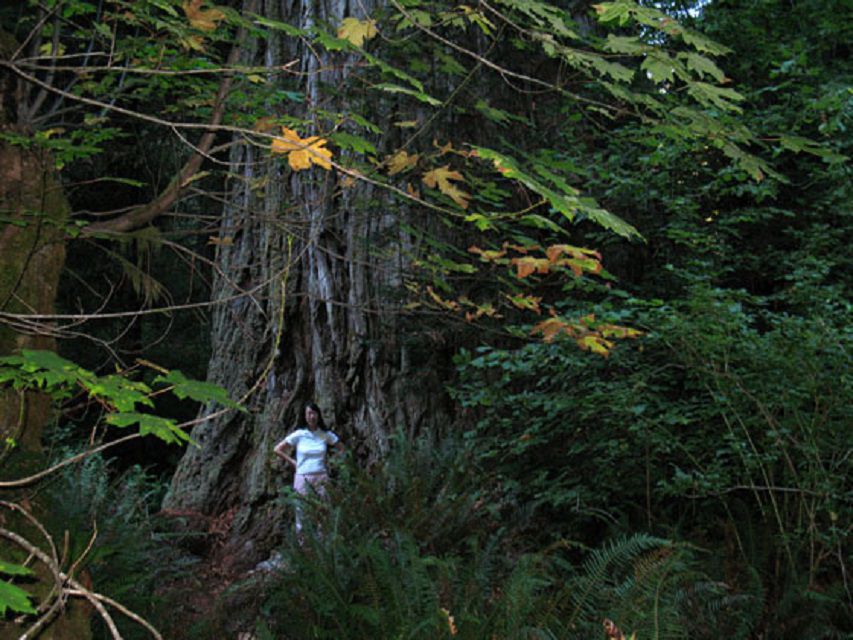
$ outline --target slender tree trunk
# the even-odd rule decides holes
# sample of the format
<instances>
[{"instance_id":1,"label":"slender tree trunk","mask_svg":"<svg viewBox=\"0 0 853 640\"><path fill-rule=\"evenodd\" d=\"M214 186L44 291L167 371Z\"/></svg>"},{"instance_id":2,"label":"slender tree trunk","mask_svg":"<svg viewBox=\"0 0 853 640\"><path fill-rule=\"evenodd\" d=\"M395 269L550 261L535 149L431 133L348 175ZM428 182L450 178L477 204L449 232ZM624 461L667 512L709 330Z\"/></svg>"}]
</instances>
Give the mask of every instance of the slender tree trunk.
<instances>
[{"instance_id":1,"label":"slender tree trunk","mask_svg":"<svg viewBox=\"0 0 853 640\"><path fill-rule=\"evenodd\" d=\"M55 175L53 161L49 154L36 147L16 146L0 141L0 311L21 314L52 314L60 273L65 260L64 237L70 209L61 186ZM0 396L0 443L11 437L24 452L40 453L42 429L50 418L50 400L42 394L19 394L13 391L1 391ZM8 355L20 349L53 349L54 341L45 330L23 324L0 323L0 355ZM17 106L14 99L19 84L7 73L0 73L0 131L28 135L18 122L14 112ZM16 45L11 38L0 32L0 56L4 56Z\"/></svg>"},{"instance_id":2,"label":"slender tree trunk","mask_svg":"<svg viewBox=\"0 0 853 640\"><path fill-rule=\"evenodd\" d=\"M48 155L0 143L0 309L8 313L52 314L60 272L64 263L63 226L70 211L60 186L53 176L53 168ZM23 449L36 452L41 450L41 429L49 420L50 400L42 394L28 394L24 396L12 391L5 391L0 397L0 439L13 438ZM8 325L0 325L0 355L8 355L20 349L53 349L54 341L49 336L21 327L18 332Z\"/></svg>"},{"instance_id":3,"label":"slender tree trunk","mask_svg":"<svg viewBox=\"0 0 853 640\"><path fill-rule=\"evenodd\" d=\"M56 173L51 155L37 147L14 146L0 141L0 311L17 314L52 314L61 270L65 261L65 226L69 220L70 208ZM0 390L0 477L8 478L25 476L43 465L42 432L52 417L51 399L43 394L30 392L22 394L9 390ZM47 327L21 324L0 323L0 355L5 356L23 349L56 349ZM38 636L45 640L86 639L91 637L89 606L78 601L69 603L65 612L50 623ZM19 123L14 110L19 106L12 96L19 95L18 83L6 73L0 72L0 131L28 135L26 123ZM42 539L42 533L14 512L4 510L0 517L4 525L34 542ZM43 600L54 586L53 577L44 565L37 562L33 565L37 580L31 588L37 600ZM17 637L23 629L10 621L0 620L0 637ZM17 46L12 38L0 30L0 58L7 56ZM0 546L0 559L18 561L20 549L7 546L5 539ZM36 511L49 508L40 496L31 496L31 505ZM6 449L7 438L15 442L14 448ZM3 495L7 501L15 496Z\"/></svg>"},{"instance_id":4,"label":"slender tree trunk","mask_svg":"<svg viewBox=\"0 0 853 640\"><path fill-rule=\"evenodd\" d=\"M276 498L291 475L272 455L272 446L301 421L303 403L316 399L327 421L357 455L366 460L382 454L390 430L400 427L413 432L442 421L446 413L437 350L407 340L399 315L403 273L413 248L401 225L406 213L369 185L342 186L334 173L315 169L292 173L281 159L270 159L249 145L233 152L229 202L223 212L218 248L215 296L220 300L213 317L210 380L229 389L234 398L247 397L248 415L233 413L196 426L192 436L201 446L188 448L174 478L163 508L232 517L228 548L243 561L255 562L292 527ZM326 98L320 86L343 87L352 61L339 54L319 56L301 43L274 39L245 46L243 63L273 66L300 59L306 105L340 113L351 109L346 97ZM336 25L349 15L362 18L376 6L371 2L350 5L343 0L305 3L266 2L262 9L268 17L305 27L315 23Z\"/></svg>"}]
</instances>

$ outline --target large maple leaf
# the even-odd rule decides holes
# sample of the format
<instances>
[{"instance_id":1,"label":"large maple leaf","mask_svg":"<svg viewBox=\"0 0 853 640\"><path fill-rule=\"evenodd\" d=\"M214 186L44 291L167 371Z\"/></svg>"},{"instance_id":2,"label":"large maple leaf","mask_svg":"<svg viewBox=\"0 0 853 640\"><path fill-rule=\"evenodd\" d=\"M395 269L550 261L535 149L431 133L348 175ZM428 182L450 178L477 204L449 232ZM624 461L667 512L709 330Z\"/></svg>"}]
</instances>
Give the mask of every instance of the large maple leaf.
<instances>
[{"instance_id":1,"label":"large maple leaf","mask_svg":"<svg viewBox=\"0 0 853 640\"><path fill-rule=\"evenodd\" d=\"M467 209L471 195L463 191L449 181L465 181L463 176L459 171L450 170L449 165L444 166L434 169L428 172L422 177L422 181L430 188L438 188L440 192L448 196L462 208Z\"/></svg>"},{"instance_id":2,"label":"large maple leaf","mask_svg":"<svg viewBox=\"0 0 853 640\"><path fill-rule=\"evenodd\" d=\"M219 22L225 19L225 14L221 11L215 8L207 9L200 8L204 0L185 0L182 7L190 23L193 27L203 31L210 32L216 30Z\"/></svg>"},{"instance_id":3,"label":"large maple leaf","mask_svg":"<svg viewBox=\"0 0 853 640\"><path fill-rule=\"evenodd\" d=\"M288 154L288 162L293 170L297 171L310 168L314 163L327 170L331 169L331 162L332 152L324 147L328 141L317 136L313 136L303 139L292 129L282 127L283 136L274 138L271 147L272 153Z\"/></svg>"},{"instance_id":4,"label":"large maple leaf","mask_svg":"<svg viewBox=\"0 0 853 640\"><path fill-rule=\"evenodd\" d=\"M386 158L385 163L388 168L389 177L415 167L419 159L419 155L415 154L409 155L405 150L401 150L396 153Z\"/></svg>"},{"instance_id":5,"label":"large maple leaf","mask_svg":"<svg viewBox=\"0 0 853 640\"><path fill-rule=\"evenodd\" d=\"M361 21L353 17L347 17L342 22L337 32L338 38L345 39L358 47L362 47L365 40L369 40L377 35L376 22L371 19Z\"/></svg>"}]
</instances>

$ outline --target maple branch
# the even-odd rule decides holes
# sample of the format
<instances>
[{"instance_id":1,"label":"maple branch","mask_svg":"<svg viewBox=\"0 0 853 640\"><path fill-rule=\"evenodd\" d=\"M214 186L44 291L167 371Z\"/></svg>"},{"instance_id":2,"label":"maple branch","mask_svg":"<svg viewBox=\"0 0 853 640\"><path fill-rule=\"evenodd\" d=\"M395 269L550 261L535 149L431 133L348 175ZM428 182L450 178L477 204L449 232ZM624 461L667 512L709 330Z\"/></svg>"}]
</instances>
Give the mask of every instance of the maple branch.
<instances>
[{"instance_id":1,"label":"maple branch","mask_svg":"<svg viewBox=\"0 0 853 640\"><path fill-rule=\"evenodd\" d=\"M277 136L241 127L221 124L221 119L207 123L175 122L94 99L72 94L57 87L49 85L36 77L27 73L16 64L7 60L0 59L0 67L5 67L29 83L46 89L71 100L128 116L135 119L173 129L202 129L207 132L202 138L198 148L208 153L216 132L224 131L255 136L275 140ZM145 222L125 228L119 221L144 217L149 221L164 213L187 185L194 173L190 173L187 179L174 181L159 198L153 202L133 210L113 220L91 225L81 230L88 235L103 231L123 232L138 227ZM343 174L360 181L367 183L394 194L406 201L412 202L426 208L452 217L463 218L464 214L420 198L399 187L369 177L357 170L346 167L329 159L329 164ZM315 151L300 141L294 141L293 144L315 156ZM153 208L154 203L164 204L163 196L170 196L169 204L162 208ZM194 155L187 164L194 162L199 167L203 157ZM207 148L201 147L209 134L210 138ZM484 60L485 65L496 68L494 64ZM181 175L187 175L184 170Z\"/></svg>"},{"instance_id":2,"label":"maple branch","mask_svg":"<svg viewBox=\"0 0 853 640\"><path fill-rule=\"evenodd\" d=\"M0 481L0 489L5 489L16 488L30 485L62 468L75 463L109 448L143 436L139 433L134 433L129 435L107 443L65 459L48 468L27 477L9 481Z\"/></svg>"},{"instance_id":3,"label":"maple branch","mask_svg":"<svg viewBox=\"0 0 853 640\"><path fill-rule=\"evenodd\" d=\"M219 75L225 73L239 73L244 74L259 73L270 74L280 72L292 75L301 75L300 72L295 71L290 68L299 61L295 60L288 63L272 67L260 66L227 66L192 69L152 69L139 67L111 65L95 66L86 66L86 73L100 72L121 73L149 76L174 76ZM106 53L94 52L85 54L70 54L62 56L42 56L17 60L15 64L19 67L35 71L45 71L53 69L59 71L79 73L81 69L81 65L70 65L54 66L47 64L40 64L32 61L45 60L57 60L75 58L83 56L93 57L98 56L108 56Z\"/></svg>"},{"instance_id":4,"label":"maple branch","mask_svg":"<svg viewBox=\"0 0 853 640\"><path fill-rule=\"evenodd\" d=\"M175 122L130 109L122 107L96 99L74 94L54 86L48 84L36 77L27 73L16 64L8 60L0 59L0 67L4 67L27 82L46 89L60 96L73 101L121 114L137 120L171 128L176 127L184 129L200 129L208 131L227 131L237 133L255 134L262 137L272 137L241 127L218 124L190 122ZM295 64L299 60L294 60L291 64Z\"/></svg>"},{"instance_id":5,"label":"maple branch","mask_svg":"<svg viewBox=\"0 0 853 640\"><path fill-rule=\"evenodd\" d=\"M64 460L47 469L27 477L9 481L0 481L0 489L17 488L30 485L62 468L117 445L143 437L143 433L137 432L80 453ZM234 410L228 406L207 415L199 417L181 423L175 426L182 429L204 423ZM240 400L245 401L247 396Z\"/></svg>"},{"instance_id":6,"label":"maple branch","mask_svg":"<svg viewBox=\"0 0 853 640\"><path fill-rule=\"evenodd\" d=\"M502 77L511 77L552 91L581 103L585 103L618 113L622 110L610 104L582 96L567 90L563 86L521 73L513 71L496 63L473 51L445 38L419 22L396 0L390 0L391 4L403 15L410 20L413 26L435 40L464 55L470 57L496 72Z\"/></svg>"},{"instance_id":7,"label":"maple branch","mask_svg":"<svg viewBox=\"0 0 853 640\"><path fill-rule=\"evenodd\" d=\"M225 111L227 98L235 75L229 72L223 78L219 86L208 129L202 136L193 153L175 178L155 199L116 218L88 225L83 230L84 235L106 231L122 233L139 228L149 223L170 209L183 193L199 170L204 160L213 145L216 134L216 128L221 122ZM236 63L240 52L240 45L235 45L231 51L225 66L230 67Z\"/></svg>"}]
</instances>

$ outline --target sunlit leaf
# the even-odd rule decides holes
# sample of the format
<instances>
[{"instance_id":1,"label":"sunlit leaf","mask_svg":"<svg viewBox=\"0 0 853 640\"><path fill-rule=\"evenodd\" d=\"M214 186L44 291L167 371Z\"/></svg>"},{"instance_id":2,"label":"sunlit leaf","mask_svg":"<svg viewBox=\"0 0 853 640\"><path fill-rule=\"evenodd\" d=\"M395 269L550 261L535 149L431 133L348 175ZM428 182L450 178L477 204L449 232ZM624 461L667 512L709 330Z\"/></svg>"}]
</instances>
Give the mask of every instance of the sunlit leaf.
<instances>
[{"instance_id":1,"label":"sunlit leaf","mask_svg":"<svg viewBox=\"0 0 853 640\"><path fill-rule=\"evenodd\" d=\"M594 353L607 357L610 351L614 345L613 341L605 339L604 337L596 333L589 333L576 339L576 342L582 350L588 350Z\"/></svg>"},{"instance_id":2,"label":"sunlit leaf","mask_svg":"<svg viewBox=\"0 0 853 640\"><path fill-rule=\"evenodd\" d=\"M724 111L728 111L737 113L741 113L742 109L733 102L743 101L743 96L732 89L722 87L718 87L704 82L688 82L688 93L701 104L708 106L714 106Z\"/></svg>"},{"instance_id":3,"label":"sunlit leaf","mask_svg":"<svg viewBox=\"0 0 853 640\"><path fill-rule=\"evenodd\" d=\"M542 300L542 296L524 295L520 294L516 295L508 295L507 293L506 297L514 306L520 309L533 311L537 314L541 313L540 304Z\"/></svg>"},{"instance_id":4,"label":"sunlit leaf","mask_svg":"<svg viewBox=\"0 0 853 640\"><path fill-rule=\"evenodd\" d=\"M628 338L636 338L644 334L642 331L633 328L610 324L601 324L596 326L596 330L601 333L601 335L607 338L617 338L621 339Z\"/></svg>"},{"instance_id":5,"label":"sunlit leaf","mask_svg":"<svg viewBox=\"0 0 853 640\"><path fill-rule=\"evenodd\" d=\"M448 310L455 311L460 311L460 305L456 301L444 299L438 294L434 290L430 285L426 289L430 297L440 306Z\"/></svg>"},{"instance_id":6,"label":"sunlit leaf","mask_svg":"<svg viewBox=\"0 0 853 640\"><path fill-rule=\"evenodd\" d=\"M713 61L706 57L696 53L690 52L678 56L685 60L688 69L697 73L701 76L709 76L721 84L728 81L724 73Z\"/></svg>"},{"instance_id":7,"label":"sunlit leaf","mask_svg":"<svg viewBox=\"0 0 853 640\"><path fill-rule=\"evenodd\" d=\"M631 6L624 2L608 2L595 5L593 7L597 14L598 20L604 23L613 21L617 21L621 25L626 24L630 17L630 12Z\"/></svg>"},{"instance_id":8,"label":"sunlit leaf","mask_svg":"<svg viewBox=\"0 0 853 640\"><path fill-rule=\"evenodd\" d=\"M10 563L0 559L0 574L15 576L23 576L32 575L33 573L32 569L21 565Z\"/></svg>"},{"instance_id":9,"label":"sunlit leaf","mask_svg":"<svg viewBox=\"0 0 853 640\"><path fill-rule=\"evenodd\" d=\"M203 31L210 32L216 30L218 23L225 19L225 14L216 8L202 9L203 0L184 0L182 7L191 25L195 28Z\"/></svg>"},{"instance_id":10,"label":"sunlit leaf","mask_svg":"<svg viewBox=\"0 0 853 640\"><path fill-rule=\"evenodd\" d=\"M485 262L491 262L504 257L507 252L505 249L501 250L484 250L475 246L470 246L468 249L469 252L479 255L481 260Z\"/></svg>"},{"instance_id":11,"label":"sunlit leaf","mask_svg":"<svg viewBox=\"0 0 853 640\"><path fill-rule=\"evenodd\" d=\"M612 33L607 36L605 45L605 49L614 53L621 53L633 55L643 54L650 50L652 47L641 40L637 37L631 36L618 36Z\"/></svg>"},{"instance_id":12,"label":"sunlit leaf","mask_svg":"<svg viewBox=\"0 0 853 640\"><path fill-rule=\"evenodd\" d=\"M574 335L573 327L563 319L553 314L552 316L536 324L531 330L531 335L541 334L545 343L550 343L559 335L563 334Z\"/></svg>"},{"instance_id":13,"label":"sunlit leaf","mask_svg":"<svg viewBox=\"0 0 853 640\"><path fill-rule=\"evenodd\" d=\"M675 70L672 65L672 61L664 54L656 53L657 54L647 56L640 67L647 73L651 80L657 83L664 82L672 82Z\"/></svg>"},{"instance_id":14,"label":"sunlit leaf","mask_svg":"<svg viewBox=\"0 0 853 640\"><path fill-rule=\"evenodd\" d=\"M86 383L85 385L91 396L106 401L120 411L131 411L139 404L150 407L154 406L153 401L147 396L152 390L142 382L133 381L119 375L107 375Z\"/></svg>"},{"instance_id":15,"label":"sunlit leaf","mask_svg":"<svg viewBox=\"0 0 853 640\"><path fill-rule=\"evenodd\" d=\"M373 19L362 20L352 17L347 17L342 22L337 32L338 38L347 40L357 47L362 47L365 40L371 39L377 35L376 23Z\"/></svg>"},{"instance_id":16,"label":"sunlit leaf","mask_svg":"<svg viewBox=\"0 0 853 640\"><path fill-rule=\"evenodd\" d=\"M309 168L315 164L327 170L331 169L331 162L332 152L325 147L327 140L314 136L303 139L292 129L282 127L283 136L274 138L271 147L272 153L288 154L288 163L294 171L298 171Z\"/></svg>"}]
</instances>

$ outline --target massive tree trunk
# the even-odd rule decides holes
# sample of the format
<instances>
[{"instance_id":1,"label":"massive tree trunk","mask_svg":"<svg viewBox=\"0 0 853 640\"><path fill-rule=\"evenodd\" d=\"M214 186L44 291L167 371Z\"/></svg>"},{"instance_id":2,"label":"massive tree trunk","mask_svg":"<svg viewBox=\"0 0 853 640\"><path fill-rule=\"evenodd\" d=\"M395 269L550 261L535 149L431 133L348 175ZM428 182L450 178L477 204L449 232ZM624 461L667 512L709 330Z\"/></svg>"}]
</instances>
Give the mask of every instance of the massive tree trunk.
<instances>
[{"instance_id":1,"label":"massive tree trunk","mask_svg":"<svg viewBox=\"0 0 853 640\"><path fill-rule=\"evenodd\" d=\"M218 248L215 296L220 303L214 312L209 380L227 388L235 398L246 398L249 414L229 413L196 426L192 435L200 446L187 449L163 506L174 511L197 511L209 516L228 514L232 519L228 547L247 563L259 559L290 528L276 497L290 476L271 454L273 445L300 421L303 403L316 399L327 421L363 460L381 454L389 432L399 426L412 432L443 420L442 366L435 348L419 346L405 335L399 313L403 274L412 249L401 225L406 215L390 199L366 183L343 187L334 172L313 170L292 173L281 160L270 158L245 144L233 152L229 201L223 212ZM320 86L343 87L352 61L318 54L294 40L271 39L244 47L243 63L274 66L300 59L306 106L341 113L351 108L344 97L321 95ZM360 19L375 6L370 1L351 6L343 0L305 3L280 3L269 0L263 8L266 16L304 27L316 23L336 25L351 13ZM382 114L370 113L375 122Z\"/></svg>"}]
</instances>

